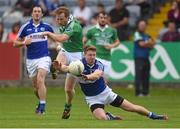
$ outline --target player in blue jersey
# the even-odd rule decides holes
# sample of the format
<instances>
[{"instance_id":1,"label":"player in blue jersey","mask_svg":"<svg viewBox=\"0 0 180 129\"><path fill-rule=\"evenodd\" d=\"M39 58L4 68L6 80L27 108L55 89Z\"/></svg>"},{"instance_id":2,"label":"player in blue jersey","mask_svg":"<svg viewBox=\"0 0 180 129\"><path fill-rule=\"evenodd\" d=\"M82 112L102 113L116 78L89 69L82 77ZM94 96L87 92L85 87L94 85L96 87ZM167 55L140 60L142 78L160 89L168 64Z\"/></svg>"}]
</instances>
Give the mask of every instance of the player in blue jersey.
<instances>
[{"instance_id":1,"label":"player in blue jersey","mask_svg":"<svg viewBox=\"0 0 180 129\"><path fill-rule=\"evenodd\" d=\"M39 100L39 103L36 109L36 113L39 114L43 114L45 111L46 97L46 93L45 78L47 74L50 70L51 62L51 58L49 57L48 46L48 41L47 36L42 36L42 32L46 31L53 32L53 31L52 27L48 24L41 21L41 19L43 15L42 8L39 6L34 6L32 12L32 19L26 23L20 28L17 39L14 42L14 46L17 47L26 46L27 48L27 54L26 65L28 73L30 78L32 78L32 83L35 95L36 95Z\"/></svg>"},{"instance_id":2,"label":"player in blue jersey","mask_svg":"<svg viewBox=\"0 0 180 129\"><path fill-rule=\"evenodd\" d=\"M115 116L110 113L105 111L103 107L107 104L113 105L112 106L121 108L126 111L133 112L149 117L151 119L156 120L167 120L168 118L167 116L163 115L157 115L154 113L139 105L136 105L132 103L120 96L113 92L106 84L103 77L104 66L103 65L100 61L96 60L96 48L92 46L86 46L84 49L85 58L82 59L85 68L83 72L81 77L78 77L79 82L82 90L85 95L85 99L91 110L94 117L101 120L121 120L122 118L118 116ZM53 65L58 69L62 71L67 72L69 71L68 66L56 63L58 64Z\"/></svg>"}]
</instances>

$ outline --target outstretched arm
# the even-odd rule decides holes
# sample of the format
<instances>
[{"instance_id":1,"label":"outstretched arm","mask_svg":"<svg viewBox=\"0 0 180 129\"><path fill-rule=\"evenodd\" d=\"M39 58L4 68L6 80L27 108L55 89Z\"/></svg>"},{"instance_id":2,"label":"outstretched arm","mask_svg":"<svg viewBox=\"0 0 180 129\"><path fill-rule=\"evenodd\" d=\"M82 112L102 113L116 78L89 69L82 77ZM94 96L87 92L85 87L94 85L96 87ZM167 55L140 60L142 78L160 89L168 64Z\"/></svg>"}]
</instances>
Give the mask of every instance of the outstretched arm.
<instances>
[{"instance_id":1,"label":"outstretched arm","mask_svg":"<svg viewBox=\"0 0 180 129\"><path fill-rule=\"evenodd\" d=\"M61 67L61 71L67 73L69 72L69 66L63 65Z\"/></svg>"},{"instance_id":2,"label":"outstretched arm","mask_svg":"<svg viewBox=\"0 0 180 129\"><path fill-rule=\"evenodd\" d=\"M103 71L101 70L96 70L92 73L87 75L82 74L82 76L84 79L85 80L93 80L91 81L99 79L103 74Z\"/></svg>"},{"instance_id":3,"label":"outstretched arm","mask_svg":"<svg viewBox=\"0 0 180 129\"><path fill-rule=\"evenodd\" d=\"M66 34L57 34L50 32L46 32L48 31L44 32L43 31L42 35L47 36L54 40L55 41L59 42L63 42L69 39L69 36Z\"/></svg>"},{"instance_id":4,"label":"outstretched arm","mask_svg":"<svg viewBox=\"0 0 180 129\"><path fill-rule=\"evenodd\" d=\"M61 71L65 73L68 73L69 71L69 66L59 63L57 60L54 60L53 63L54 68L59 71Z\"/></svg>"}]
</instances>

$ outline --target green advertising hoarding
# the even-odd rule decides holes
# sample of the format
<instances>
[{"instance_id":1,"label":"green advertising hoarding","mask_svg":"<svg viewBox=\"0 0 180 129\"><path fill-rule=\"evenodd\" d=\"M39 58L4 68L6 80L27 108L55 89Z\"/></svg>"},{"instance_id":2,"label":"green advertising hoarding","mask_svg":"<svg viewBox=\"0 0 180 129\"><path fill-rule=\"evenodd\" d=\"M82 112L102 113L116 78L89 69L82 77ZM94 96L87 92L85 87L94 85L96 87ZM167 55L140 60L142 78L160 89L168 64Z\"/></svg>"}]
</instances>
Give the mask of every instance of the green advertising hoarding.
<instances>
[{"instance_id":1,"label":"green advertising hoarding","mask_svg":"<svg viewBox=\"0 0 180 129\"><path fill-rule=\"evenodd\" d=\"M151 81L154 82L176 82L180 83L180 43L162 43L155 45L155 46L151 52L150 61L151 59ZM135 75L134 68L133 48L133 43L123 43L116 48L112 50L112 65L110 73L110 80L113 81L117 81L122 82L130 81L130 82L134 81L134 73Z\"/></svg>"}]
</instances>

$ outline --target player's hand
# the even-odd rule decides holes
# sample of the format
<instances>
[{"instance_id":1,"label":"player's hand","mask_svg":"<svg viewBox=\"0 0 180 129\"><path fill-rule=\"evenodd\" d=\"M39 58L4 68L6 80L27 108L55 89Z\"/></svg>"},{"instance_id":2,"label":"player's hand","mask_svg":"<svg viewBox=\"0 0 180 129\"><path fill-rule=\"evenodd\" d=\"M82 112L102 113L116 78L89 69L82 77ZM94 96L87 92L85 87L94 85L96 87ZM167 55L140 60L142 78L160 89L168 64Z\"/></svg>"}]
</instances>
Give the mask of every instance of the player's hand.
<instances>
[{"instance_id":1,"label":"player's hand","mask_svg":"<svg viewBox=\"0 0 180 129\"><path fill-rule=\"evenodd\" d=\"M54 60L52 64L55 69L57 70L61 70L61 65L63 65L56 60Z\"/></svg>"},{"instance_id":2,"label":"player's hand","mask_svg":"<svg viewBox=\"0 0 180 129\"><path fill-rule=\"evenodd\" d=\"M59 44L58 46L57 44L56 51L60 51L62 48L63 47Z\"/></svg>"},{"instance_id":3,"label":"player's hand","mask_svg":"<svg viewBox=\"0 0 180 129\"><path fill-rule=\"evenodd\" d=\"M30 37L26 38L25 37L24 44L26 45L30 45L32 42L32 38L28 38Z\"/></svg>"},{"instance_id":4,"label":"player's hand","mask_svg":"<svg viewBox=\"0 0 180 129\"><path fill-rule=\"evenodd\" d=\"M112 48L111 44L106 44L108 45L104 45L105 48L109 50L110 49Z\"/></svg>"},{"instance_id":5,"label":"player's hand","mask_svg":"<svg viewBox=\"0 0 180 129\"><path fill-rule=\"evenodd\" d=\"M49 32L47 31L45 31L43 32L42 33L43 36L48 36L49 34Z\"/></svg>"},{"instance_id":6,"label":"player's hand","mask_svg":"<svg viewBox=\"0 0 180 129\"><path fill-rule=\"evenodd\" d=\"M85 79L85 81L89 79L88 76L89 75L82 74L81 75L83 79L84 81Z\"/></svg>"}]
</instances>

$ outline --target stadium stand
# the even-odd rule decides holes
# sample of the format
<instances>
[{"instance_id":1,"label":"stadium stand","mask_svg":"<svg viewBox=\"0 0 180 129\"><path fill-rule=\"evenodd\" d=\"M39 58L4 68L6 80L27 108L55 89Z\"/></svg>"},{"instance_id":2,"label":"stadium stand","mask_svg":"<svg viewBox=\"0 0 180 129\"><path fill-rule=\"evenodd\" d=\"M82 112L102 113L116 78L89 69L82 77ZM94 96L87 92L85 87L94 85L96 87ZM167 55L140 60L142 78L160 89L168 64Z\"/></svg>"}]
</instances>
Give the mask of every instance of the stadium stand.
<instances>
[{"instance_id":1,"label":"stadium stand","mask_svg":"<svg viewBox=\"0 0 180 129\"><path fill-rule=\"evenodd\" d=\"M131 27L135 27L136 26L136 22L137 22L139 18L140 20L141 15L140 11L140 7L136 5L130 5L126 6L126 8L129 12L130 15L129 20L129 26Z\"/></svg>"},{"instance_id":2,"label":"stadium stand","mask_svg":"<svg viewBox=\"0 0 180 129\"><path fill-rule=\"evenodd\" d=\"M165 6L160 7L160 12L155 13L148 21L148 24L147 33L149 33L155 40L158 36L159 32L164 26L163 22L167 19L167 13L169 10L171 6L170 7L170 3L166 3Z\"/></svg>"},{"instance_id":3,"label":"stadium stand","mask_svg":"<svg viewBox=\"0 0 180 129\"><path fill-rule=\"evenodd\" d=\"M170 0L157 0L152 0L148 1L151 6L151 9L148 11L151 13L147 14L148 27L147 32L155 38L158 36L158 32L163 28L163 21L166 20L167 11L170 9ZM11 27L13 23L19 20L22 22L20 23L25 23L28 19L29 21L29 17L23 17L22 19L21 15L19 18L9 18L9 16L7 13L15 4L18 1L16 0L0 0L0 11L1 21L4 22L5 27L8 31L10 27ZM129 22L130 29L132 29L132 32L136 24L136 21L141 18L145 19L147 17L142 17L140 11L140 7L137 5L127 5L126 7L130 13ZM98 3L103 3L107 12L108 12L112 9L115 2L115 0L86 0L86 4L95 12L96 6ZM72 10L77 6L77 0L58 0L61 1L59 2L64 4ZM45 19L43 20L51 24L54 24L52 17L47 16L43 18ZM124 0L124 2L127 2L127 0ZM165 3L165 7L164 5Z\"/></svg>"}]
</instances>

